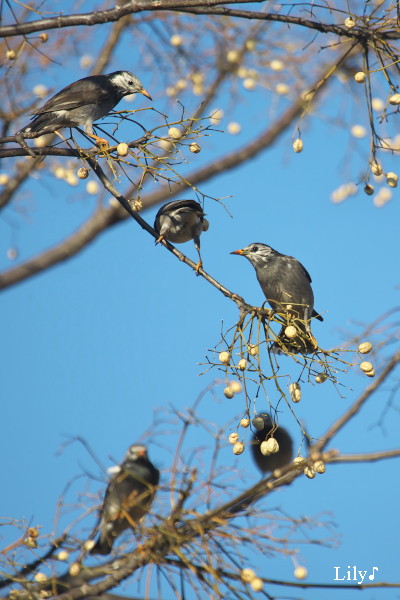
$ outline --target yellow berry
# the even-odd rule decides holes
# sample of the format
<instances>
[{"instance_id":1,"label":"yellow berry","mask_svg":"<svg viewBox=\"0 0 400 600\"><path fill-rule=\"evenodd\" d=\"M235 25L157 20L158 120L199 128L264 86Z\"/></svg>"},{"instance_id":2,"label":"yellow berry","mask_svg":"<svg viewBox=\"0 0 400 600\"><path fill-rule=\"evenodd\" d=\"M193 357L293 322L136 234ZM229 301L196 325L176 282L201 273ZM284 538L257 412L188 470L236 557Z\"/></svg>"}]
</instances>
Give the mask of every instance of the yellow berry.
<instances>
[{"instance_id":1,"label":"yellow berry","mask_svg":"<svg viewBox=\"0 0 400 600\"><path fill-rule=\"evenodd\" d=\"M360 369L365 373L367 373L373 370L373 366L371 362L365 361L364 361L360 363Z\"/></svg>"},{"instance_id":2,"label":"yellow berry","mask_svg":"<svg viewBox=\"0 0 400 600\"><path fill-rule=\"evenodd\" d=\"M182 37L180 35L176 34L174 35L172 35L170 39L170 42L172 46L177 47L181 45L183 41Z\"/></svg>"},{"instance_id":3,"label":"yellow berry","mask_svg":"<svg viewBox=\"0 0 400 600\"><path fill-rule=\"evenodd\" d=\"M237 442L238 442L239 436L237 432L234 432L229 435L229 443L234 444Z\"/></svg>"},{"instance_id":4,"label":"yellow berry","mask_svg":"<svg viewBox=\"0 0 400 600\"><path fill-rule=\"evenodd\" d=\"M260 445L260 450L262 454L266 456L279 452L279 445L276 439L271 437L267 440L263 441Z\"/></svg>"},{"instance_id":5,"label":"yellow berry","mask_svg":"<svg viewBox=\"0 0 400 600\"><path fill-rule=\"evenodd\" d=\"M298 456L294 458L293 463L295 465L296 469L301 471L305 467L303 467L305 460L303 457L299 456Z\"/></svg>"},{"instance_id":6,"label":"yellow berry","mask_svg":"<svg viewBox=\"0 0 400 600\"><path fill-rule=\"evenodd\" d=\"M237 393L240 393L242 390L242 386L240 382L235 380L234 380L229 383L230 388L234 391L235 395Z\"/></svg>"},{"instance_id":7,"label":"yellow berry","mask_svg":"<svg viewBox=\"0 0 400 600\"><path fill-rule=\"evenodd\" d=\"M239 455L243 453L244 449L244 444L241 442L236 442L233 447L233 452L235 455Z\"/></svg>"},{"instance_id":8,"label":"yellow berry","mask_svg":"<svg viewBox=\"0 0 400 600\"><path fill-rule=\"evenodd\" d=\"M63 550L61 550L57 555L57 559L61 561L64 561L68 560L69 556L69 554L67 551Z\"/></svg>"},{"instance_id":9,"label":"yellow berry","mask_svg":"<svg viewBox=\"0 0 400 600\"><path fill-rule=\"evenodd\" d=\"M239 370L245 370L247 367L247 360L243 358L241 359L240 359L237 366Z\"/></svg>"},{"instance_id":10,"label":"yellow berry","mask_svg":"<svg viewBox=\"0 0 400 600\"><path fill-rule=\"evenodd\" d=\"M371 164L370 169L371 167L371 171L374 175L378 175L378 176L382 174L382 166L377 162L373 161Z\"/></svg>"},{"instance_id":11,"label":"yellow berry","mask_svg":"<svg viewBox=\"0 0 400 600\"><path fill-rule=\"evenodd\" d=\"M353 18L349 17L345 19L344 25L349 29L354 27L356 23L355 22Z\"/></svg>"},{"instance_id":12,"label":"yellow berry","mask_svg":"<svg viewBox=\"0 0 400 600\"><path fill-rule=\"evenodd\" d=\"M47 145L51 136L49 135L43 135L36 138L34 140L34 145L37 147L43 147Z\"/></svg>"},{"instance_id":13,"label":"yellow berry","mask_svg":"<svg viewBox=\"0 0 400 600\"><path fill-rule=\"evenodd\" d=\"M243 80L242 84L244 88L250 91L254 89L256 85L256 84L255 80L251 77L247 77Z\"/></svg>"},{"instance_id":14,"label":"yellow berry","mask_svg":"<svg viewBox=\"0 0 400 600\"><path fill-rule=\"evenodd\" d=\"M255 356L258 354L259 350L258 345L249 344L248 347L248 351L251 356Z\"/></svg>"},{"instance_id":15,"label":"yellow berry","mask_svg":"<svg viewBox=\"0 0 400 600\"><path fill-rule=\"evenodd\" d=\"M224 388L224 390L223 392L226 398L231 399L234 397L234 392L231 387L227 386L229 387Z\"/></svg>"},{"instance_id":16,"label":"yellow berry","mask_svg":"<svg viewBox=\"0 0 400 600\"><path fill-rule=\"evenodd\" d=\"M244 583L249 583L255 579L256 578L256 574L253 569L248 568L244 568L241 572L241 578Z\"/></svg>"},{"instance_id":17,"label":"yellow berry","mask_svg":"<svg viewBox=\"0 0 400 600\"><path fill-rule=\"evenodd\" d=\"M373 346L372 345L370 342L363 342L359 344L358 348L358 352L359 352L362 354L367 354L371 351Z\"/></svg>"},{"instance_id":18,"label":"yellow berry","mask_svg":"<svg viewBox=\"0 0 400 600\"><path fill-rule=\"evenodd\" d=\"M293 142L292 147L293 145L293 149L296 153L300 153L303 149L303 145L304 147L303 141L299 138L298 138Z\"/></svg>"},{"instance_id":19,"label":"yellow berry","mask_svg":"<svg viewBox=\"0 0 400 600\"><path fill-rule=\"evenodd\" d=\"M242 418L240 422L241 427L246 428L248 427L250 423L249 419L245 418Z\"/></svg>"},{"instance_id":20,"label":"yellow berry","mask_svg":"<svg viewBox=\"0 0 400 600\"><path fill-rule=\"evenodd\" d=\"M256 591L261 591L263 587L263 580L257 577L250 582L250 585L253 591L258 592Z\"/></svg>"},{"instance_id":21,"label":"yellow berry","mask_svg":"<svg viewBox=\"0 0 400 600\"><path fill-rule=\"evenodd\" d=\"M117 147L117 151L118 155L124 157L128 155L129 153L129 148L128 144L124 143L119 143Z\"/></svg>"},{"instance_id":22,"label":"yellow berry","mask_svg":"<svg viewBox=\"0 0 400 600\"><path fill-rule=\"evenodd\" d=\"M199 153L201 150L201 148L199 144L195 143L191 143L189 147L190 152L195 153Z\"/></svg>"},{"instance_id":23,"label":"yellow berry","mask_svg":"<svg viewBox=\"0 0 400 600\"><path fill-rule=\"evenodd\" d=\"M296 327L292 326L294 325L290 325L285 328L285 335L288 339L292 339L296 337L298 333Z\"/></svg>"},{"instance_id":24,"label":"yellow berry","mask_svg":"<svg viewBox=\"0 0 400 600\"><path fill-rule=\"evenodd\" d=\"M355 81L358 83L364 83L366 79L366 74L362 71L358 71L354 76Z\"/></svg>"},{"instance_id":25,"label":"yellow berry","mask_svg":"<svg viewBox=\"0 0 400 600\"><path fill-rule=\"evenodd\" d=\"M78 178L81 179L85 179L87 178L89 174L89 170L86 168L82 167L78 169L77 174Z\"/></svg>"},{"instance_id":26,"label":"yellow berry","mask_svg":"<svg viewBox=\"0 0 400 600\"><path fill-rule=\"evenodd\" d=\"M372 185L368 184L366 184L364 188L364 192L368 195L373 195L374 191L374 187Z\"/></svg>"},{"instance_id":27,"label":"yellow berry","mask_svg":"<svg viewBox=\"0 0 400 600\"><path fill-rule=\"evenodd\" d=\"M170 127L168 131L168 136L173 139L176 140L178 140L182 138L182 132L176 127Z\"/></svg>"},{"instance_id":28,"label":"yellow berry","mask_svg":"<svg viewBox=\"0 0 400 600\"><path fill-rule=\"evenodd\" d=\"M289 385L289 391L291 398L291 400L295 403L299 402L301 398L301 391L300 384L296 382L293 383Z\"/></svg>"},{"instance_id":29,"label":"yellow berry","mask_svg":"<svg viewBox=\"0 0 400 600\"><path fill-rule=\"evenodd\" d=\"M354 137L360 139L364 138L366 136L367 132L366 128L361 125L360 125L357 124L352 126L350 131L353 136Z\"/></svg>"},{"instance_id":30,"label":"yellow berry","mask_svg":"<svg viewBox=\"0 0 400 600\"><path fill-rule=\"evenodd\" d=\"M81 569L80 564L76 562L75 562L71 564L69 568L69 573L71 576L75 576L78 575Z\"/></svg>"},{"instance_id":31,"label":"yellow berry","mask_svg":"<svg viewBox=\"0 0 400 600\"><path fill-rule=\"evenodd\" d=\"M270 68L275 71L280 71L284 69L284 64L281 60L275 59L270 62Z\"/></svg>"},{"instance_id":32,"label":"yellow berry","mask_svg":"<svg viewBox=\"0 0 400 600\"><path fill-rule=\"evenodd\" d=\"M313 468L316 472L317 473L322 474L326 472L326 468L325 464L322 460L318 460L313 464Z\"/></svg>"},{"instance_id":33,"label":"yellow berry","mask_svg":"<svg viewBox=\"0 0 400 600\"><path fill-rule=\"evenodd\" d=\"M34 575L34 580L38 583L44 583L46 580L47 582L47 577L44 573L40 572L39 572Z\"/></svg>"},{"instance_id":34,"label":"yellow berry","mask_svg":"<svg viewBox=\"0 0 400 600\"><path fill-rule=\"evenodd\" d=\"M92 55L86 54L80 58L80 67L83 69L85 69L91 66L92 65L94 60Z\"/></svg>"},{"instance_id":35,"label":"yellow berry","mask_svg":"<svg viewBox=\"0 0 400 600\"><path fill-rule=\"evenodd\" d=\"M283 83L278 83L275 87L275 89L276 93L280 95L284 95L288 93L290 90L289 86L287 84Z\"/></svg>"},{"instance_id":36,"label":"yellow berry","mask_svg":"<svg viewBox=\"0 0 400 600\"><path fill-rule=\"evenodd\" d=\"M225 351L221 351L219 355L219 361L223 364L228 365L230 361L231 356L229 352Z\"/></svg>"},{"instance_id":37,"label":"yellow berry","mask_svg":"<svg viewBox=\"0 0 400 600\"><path fill-rule=\"evenodd\" d=\"M232 63L239 62L240 58L240 53L236 50L230 50L229 52L228 50L226 57L228 62Z\"/></svg>"},{"instance_id":38,"label":"yellow berry","mask_svg":"<svg viewBox=\"0 0 400 600\"><path fill-rule=\"evenodd\" d=\"M398 93L396 93L389 97L389 103L393 105L399 105L400 103L400 94Z\"/></svg>"},{"instance_id":39,"label":"yellow berry","mask_svg":"<svg viewBox=\"0 0 400 600\"><path fill-rule=\"evenodd\" d=\"M88 194L94 195L98 193L99 189L99 187L96 181L89 181L86 185L86 190Z\"/></svg>"},{"instance_id":40,"label":"yellow berry","mask_svg":"<svg viewBox=\"0 0 400 600\"><path fill-rule=\"evenodd\" d=\"M39 36L40 39L42 43L46 43L48 41L49 37L47 33L41 33Z\"/></svg>"},{"instance_id":41,"label":"yellow berry","mask_svg":"<svg viewBox=\"0 0 400 600\"><path fill-rule=\"evenodd\" d=\"M383 111L385 105L382 99L378 98L373 98L371 102L371 105L374 111L379 112Z\"/></svg>"},{"instance_id":42,"label":"yellow berry","mask_svg":"<svg viewBox=\"0 0 400 600\"><path fill-rule=\"evenodd\" d=\"M322 373L318 373L315 377L315 381L320 384L326 381L328 377L328 375L324 372L320 372Z\"/></svg>"},{"instance_id":43,"label":"yellow berry","mask_svg":"<svg viewBox=\"0 0 400 600\"><path fill-rule=\"evenodd\" d=\"M398 181L398 176L396 173L392 172L388 172L386 175L386 179L387 183L390 187L397 187Z\"/></svg>"},{"instance_id":44,"label":"yellow berry","mask_svg":"<svg viewBox=\"0 0 400 600\"><path fill-rule=\"evenodd\" d=\"M228 131L231 135L235 135L241 132L241 126L239 123L235 122L231 122L227 125L227 129Z\"/></svg>"},{"instance_id":45,"label":"yellow berry","mask_svg":"<svg viewBox=\"0 0 400 600\"><path fill-rule=\"evenodd\" d=\"M301 580L306 578L308 576L308 572L306 568L303 566L297 566L294 571L294 575L296 578Z\"/></svg>"},{"instance_id":46,"label":"yellow berry","mask_svg":"<svg viewBox=\"0 0 400 600\"><path fill-rule=\"evenodd\" d=\"M212 125L218 125L221 121L224 115L224 111L223 110L218 108L219 109L214 109L210 116L209 120Z\"/></svg>"},{"instance_id":47,"label":"yellow berry","mask_svg":"<svg viewBox=\"0 0 400 600\"><path fill-rule=\"evenodd\" d=\"M40 98L42 98L46 96L48 92L47 88L45 85L41 84L38 84L34 86L32 90L34 94Z\"/></svg>"},{"instance_id":48,"label":"yellow berry","mask_svg":"<svg viewBox=\"0 0 400 600\"><path fill-rule=\"evenodd\" d=\"M307 465L304 469L304 473L308 478L312 479L315 477L316 473L314 469L308 466Z\"/></svg>"}]
</instances>

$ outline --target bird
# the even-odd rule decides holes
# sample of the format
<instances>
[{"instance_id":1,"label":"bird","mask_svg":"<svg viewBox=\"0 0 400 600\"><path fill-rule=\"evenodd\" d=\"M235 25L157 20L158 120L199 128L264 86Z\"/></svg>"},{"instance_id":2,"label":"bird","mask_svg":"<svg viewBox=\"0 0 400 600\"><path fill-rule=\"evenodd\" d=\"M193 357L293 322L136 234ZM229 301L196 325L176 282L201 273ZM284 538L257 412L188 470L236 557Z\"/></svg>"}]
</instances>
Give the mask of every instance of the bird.
<instances>
[{"instance_id":1,"label":"bird","mask_svg":"<svg viewBox=\"0 0 400 600\"><path fill-rule=\"evenodd\" d=\"M159 480L159 470L152 464L148 458L146 446L139 444L132 444L116 472L111 477L105 495L100 515L100 521L95 530L99 529L100 533L98 539L89 553L106 555L111 553L114 541L123 531L129 528L135 529L138 524L148 512L154 497Z\"/></svg>"},{"instance_id":2,"label":"bird","mask_svg":"<svg viewBox=\"0 0 400 600\"><path fill-rule=\"evenodd\" d=\"M255 416L262 418L264 422L263 428L255 431L251 447L253 458L255 463L262 473L271 472L286 465L292 461L293 453L293 444L292 439L288 432L282 427L274 425L270 415L265 413L260 413ZM279 452L266 455L262 454L260 448L261 443L271 437L275 438L279 446Z\"/></svg>"},{"instance_id":3,"label":"bird","mask_svg":"<svg viewBox=\"0 0 400 600\"><path fill-rule=\"evenodd\" d=\"M130 94L139 93L152 100L151 96L144 88L140 80L133 74L127 71L117 71L107 74L89 76L76 81L68 85L52 97L42 106L29 113L34 116L30 123L15 134L23 138L25 134L30 134L29 137L37 137L64 127L83 127L86 134L98 143L108 147L108 141L93 133L93 123L107 115L119 102L123 97Z\"/></svg>"},{"instance_id":4,"label":"bird","mask_svg":"<svg viewBox=\"0 0 400 600\"><path fill-rule=\"evenodd\" d=\"M282 254L266 244L258 243L253 243L230 254L245 256L252 264L256 272L257 279L268 302L274 311L289 316L299 335L289 340L285 334L287 325L283 326L276 340L272 346L273 353L297 353L307 354L317 350L318 344L311 331L310 320L315 318L323 322L323 317L314 310L314 297L311 285L311 277L303 265L294 257Z\"/></svg>"},{"instance_id":5,"label":"bird","mask_svg":"<svg viewBox=\"0 0 400 600\"><path fill-rule=\"evenodd\" d=\"M196 268L197 274L202 266L202 261L200 253L200 236L203 231L207 231L209 227L209 223L200 204L193 200L180 200L167 203L160 208L155 217L154 228L159 236L155 243L161 242L164 239L174 243L183 243L193 239L199 258Z\"/></svg>"}]
</instances>

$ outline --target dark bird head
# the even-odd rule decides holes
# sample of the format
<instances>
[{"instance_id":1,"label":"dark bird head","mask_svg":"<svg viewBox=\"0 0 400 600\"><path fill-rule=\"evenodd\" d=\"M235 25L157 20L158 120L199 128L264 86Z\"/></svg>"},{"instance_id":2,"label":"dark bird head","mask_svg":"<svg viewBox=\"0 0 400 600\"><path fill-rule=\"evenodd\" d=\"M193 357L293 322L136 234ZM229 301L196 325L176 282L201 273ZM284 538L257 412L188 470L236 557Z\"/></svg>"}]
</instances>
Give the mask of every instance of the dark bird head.
<instances>
[{"instance_id":1,"label":"dark bird head","mask_svg":"<svg viewBox=\"0 0 400 600\"><path fill-rule=\"evenodd\" d=\"M129 447L127 452L124 458L123 462L132 461L136 462L140 460L148 460L147 449L145 445L139 444L134 444Z\"/></svg>"},{"instance_id":2,"label":"dark bird head","mask_svg":"<svg viewBox=\"0 0 400 600\"><path fill-rule=\"evenodd\" d=\"M264 421L264 426L260 429L254 430L253 442L251 447L254 461L262 473L272 472L288 464L292 460L293 450L293 444L292 439L288 432L283 427L275 426L269 414L262 413L255 415ZM279 443L279 452L272 454L266 456L261 453L260 446L262 442L267 440L272 437Z\"/></svg>"},{"instance_id":3,"label":"dark bird head","mask_svg":"<svg viewBox=\"0 0 400 600\"><path fill-rule=\"evenodd\" d=\"M110 82L113 86L118 94L122 97L135 93L139 93L152 100L150 94L145 90L143 85L139 79L135 75L130 72L126 71L116 71L108 75Z\"/></svg>"},{"instance_id":4,"label":"dark bird head","mask_svg":"<svg viewBox=\"0 0 400 600\"><path fill-rule=\"evenodd\" d=\"M253 243L243 248L230 253L233 254L243 256L247 258L253 265L255 267L264 265L269 260L275 256L279 255L279 253L269 246L261 243Z\"/></svg>"}]
</instances>

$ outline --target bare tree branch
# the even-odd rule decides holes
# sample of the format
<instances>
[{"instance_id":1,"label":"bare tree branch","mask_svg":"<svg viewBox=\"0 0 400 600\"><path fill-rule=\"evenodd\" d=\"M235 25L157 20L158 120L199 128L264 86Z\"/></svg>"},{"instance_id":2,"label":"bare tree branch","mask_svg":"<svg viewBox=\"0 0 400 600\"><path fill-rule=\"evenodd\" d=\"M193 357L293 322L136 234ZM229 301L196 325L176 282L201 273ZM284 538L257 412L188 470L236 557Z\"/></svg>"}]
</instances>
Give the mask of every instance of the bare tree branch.
<instances>
[{"instance_id":1,"label":"bare tree branch","mask_svg":"<svg viewBox=\"0 0 400 600\"><path fill-rule=\"evenodd\" d=\"M388 376L396 367L400 361L400 351L398 351L389 359L386 365L380 374L364 391L357 400L327 431L314 446L315 449L321 451L328 443L350 420L362 407L365 403L376 390L379 389L383 382L385 382Z\"/></svg>"},{"instance_id":2,"label":"bare tree branch","mask_svg":"<svg viewBox=\"0 0 400 600\"><path fill-rule=\"evenodd\" d=\"M116 21L127 15L145 11L160 10L165 11L170 10L174 11L179 11L183 8L194 7L208 7L225 4L263 3L265 0L163 0L162 4L157 0L132 0L112 9L87 13L52 17L26 23L7 25L0 28L0 37L11 37L17 35L24 35L35 32L68 27L85 26L90 26L108 23Z\"/></svg>"}]
</instances>

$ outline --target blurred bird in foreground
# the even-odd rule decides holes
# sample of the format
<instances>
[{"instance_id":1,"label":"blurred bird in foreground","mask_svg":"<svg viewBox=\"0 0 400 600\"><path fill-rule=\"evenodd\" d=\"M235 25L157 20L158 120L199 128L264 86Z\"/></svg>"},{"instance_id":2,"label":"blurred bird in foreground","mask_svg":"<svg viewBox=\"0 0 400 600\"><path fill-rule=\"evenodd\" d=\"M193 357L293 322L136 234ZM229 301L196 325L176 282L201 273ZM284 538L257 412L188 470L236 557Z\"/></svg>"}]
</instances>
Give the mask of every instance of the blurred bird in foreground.
<instances>
[{"instance_id":1,"label":"blurred bird in foreground","mask_svg":"<svg viewBox=\"0 0 400 600\"><path fill-rule=\"evenodd\" d=\"M151 97L137 77L128 71L117 71L112 73L85 77L68 85L48 100L43 106L36 109L29 114L35 116L30 123L15 134L22 137L26 134L36 133L35 137L66 127L83 127L86 134L95 140L97 144L108 146L108 141L93 133L93 123L107 115L119 102L123 97L130 94L139 93L145 96L151 100Z\"/></svg>"},{"instance_id":2,"label":"blurred bird in foreground","mask_svg":"<svg viewBox=\"0 0 400 600\"><path fill-rule=\"evenodd\" d=\"M313 309L314 303L314 297L311 285L311 278L308 272L300 262L293 257L281 254L269 246L261 243L253 243L244 248L230 253L244 256L250 261L256 272L257 279L268 302L274 311L288 316L289 322L295 327L294 336L288 337L285 332L287 325L283 326L275 342L272 347L273 351L278 353L282 352L307 354L314 351L319 347L311 331L310 320L314 318L323 321L323 317Z\"/></svg>"},{"instance_id":3,"label":"blurred bird in foreground","mask_svg":"<svg viewBox=\"0 0 400 600\"><path fill-rule=\"evenodd\" d=\"M200 236L203 231L207 231L209 227L209 223L200 204L193 200L181 200L170 202L162 206L155 217L154 228L159 235L156 243L160 242L165 239L173 243L183 243L193 239L197 251L199 256L199 261L196 266L197 274L202 265L202 261L200 253Z\"/></svg>"},{"instance_id":4,"label":"blurred bird in foreground","mask_svg":"<svg viewBox=\"0 0 400 600\"><path fill-rule=\"evenodd\" d=\"M142 520L149 510L154 497L159 480L159 471L148 459L146 446L134 443L129 449L118 470L111 478L105 494L103 505L101 510L99 528L101 533L95 545L89 553L106 555L110 553L115 539L125 530L129 528L135 529L138 523Z\"/></svg>"},{"instance_id":5,"label":"blurred bird in foreground","mask_svg":"<svg viewBox=\"0 0 400 600\"><path fill-rule=\"evenodd\" d=\"M271 472L286 465L292 461L293 453L293 446L292 439L288 432L282 427L276 427L272 421L271 416L265 413L259 413L253 420L253 426L255 422L260 428L255 427L256 430L253 437L253 442L251 447L254 461L262 473ZM278 451L265 456L261 451L261 443L273 437L279 446Z\"/></svg>"}]
</instances>

